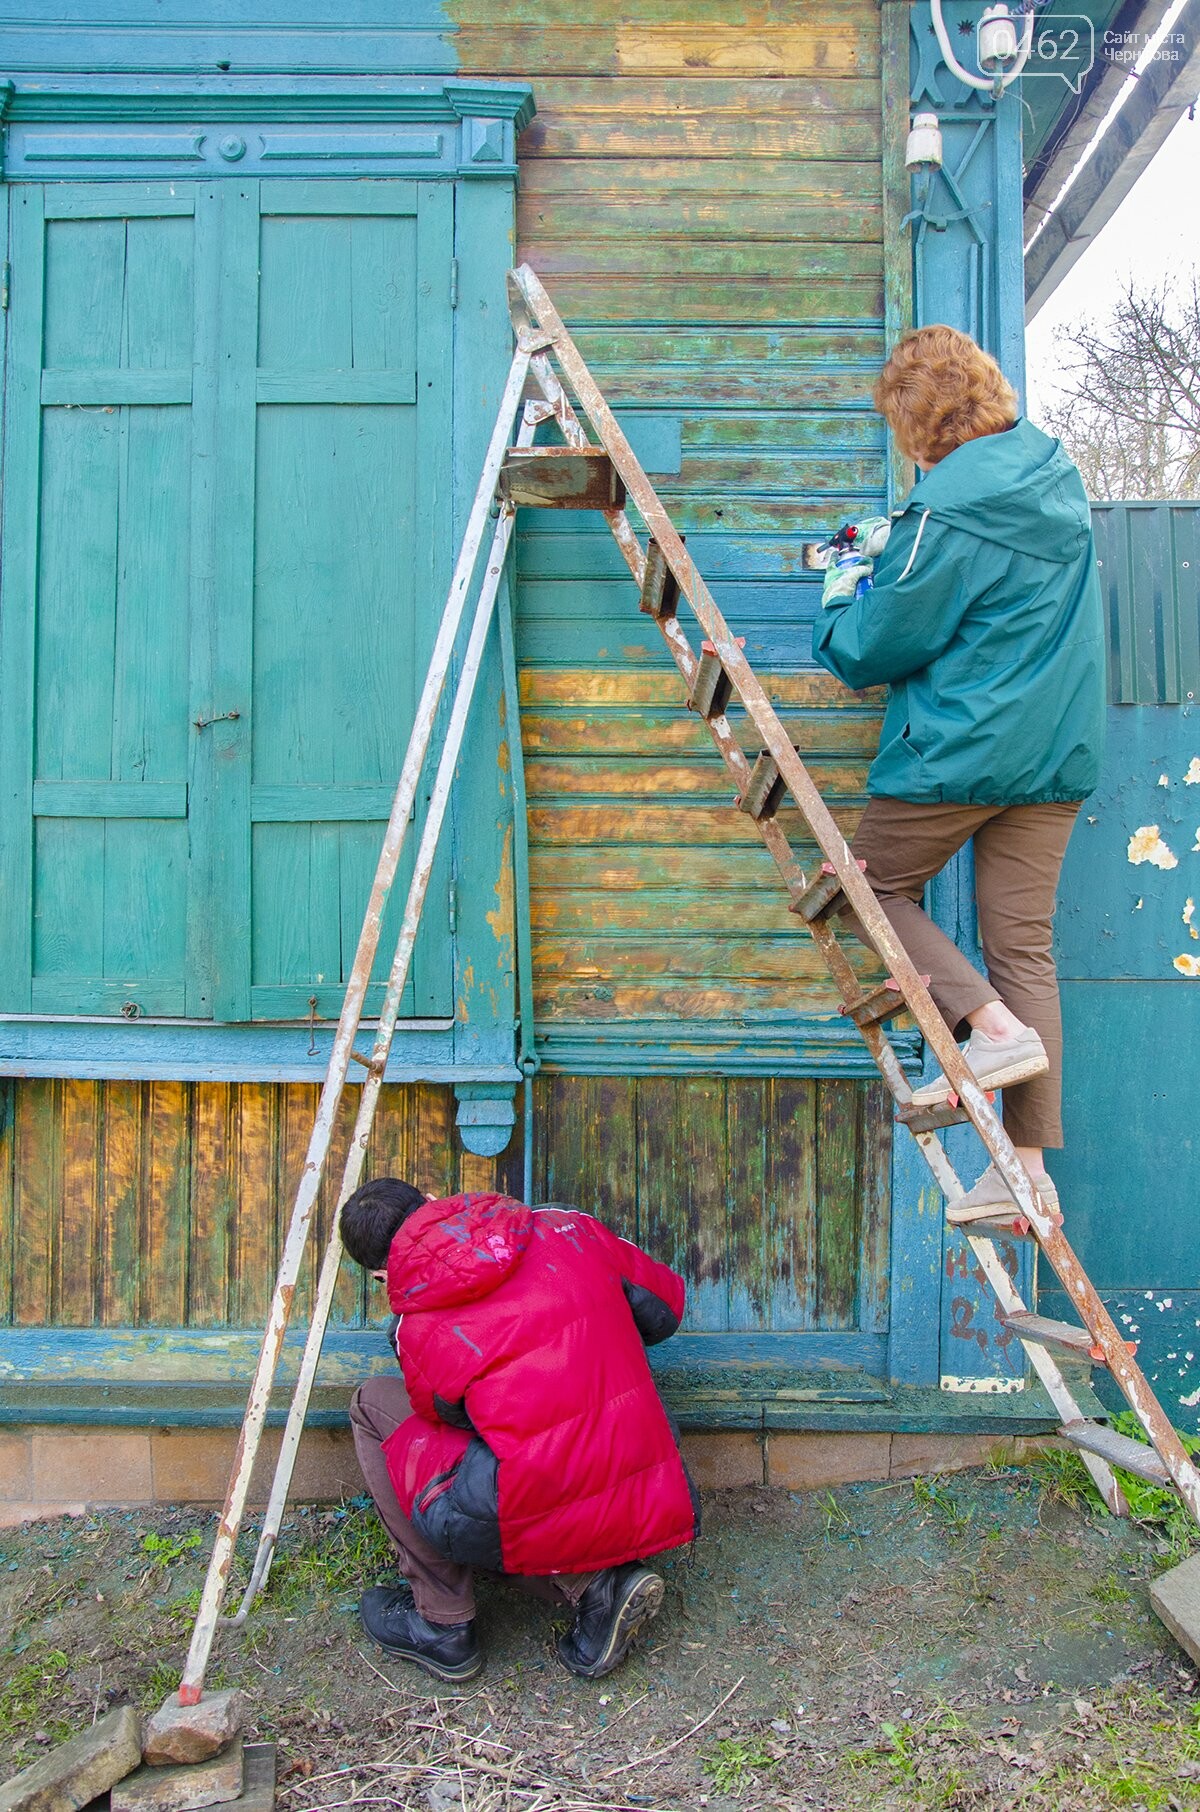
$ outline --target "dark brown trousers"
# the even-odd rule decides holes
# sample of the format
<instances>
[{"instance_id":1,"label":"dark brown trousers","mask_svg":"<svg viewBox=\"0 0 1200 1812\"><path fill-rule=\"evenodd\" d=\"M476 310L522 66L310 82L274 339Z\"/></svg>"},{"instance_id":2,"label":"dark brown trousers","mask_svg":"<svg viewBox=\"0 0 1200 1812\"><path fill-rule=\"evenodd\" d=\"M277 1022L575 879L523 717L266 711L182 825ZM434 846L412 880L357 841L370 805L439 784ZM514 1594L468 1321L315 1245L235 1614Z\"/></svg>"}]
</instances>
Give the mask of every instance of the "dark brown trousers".
<instances>
[{"instance_id":1,"label":"dark brown trousers","mask_svg":"<svg viewBox=\"0 0 1200 1812\"><path fill-rule=\"evenodd\" d=\"M350 1416L357 1457L363 1477L398 1556L400 1570L411 1587L417 1611L429 1622L444 1625L466 1624L475 1617L475 1605L472 1570L444 1557L423 1538L404 1515L390 1478L381 1445L412 1412L401 1376L375 1376L362 1384L351 1399ZM542 1577L503 1575L506 1580L522 1591L557 1605L575 1605L595 1574Z\"/></svg>"},{"instance_id":2,"label":"dark brown trousers","mask_svg":"<svg viewBox=\"0 0 1200 1812\"><path fill-rule=\"evenodd\" d=\"M918 803L874 796L869 801L852 844L854 856L866 860L866 877L918 972L931 975L930 992L949 1027L961 1037L968 1013L998 999L1042 1037L1050 1061L1049 1073L1003 1092L1003 1120L1009 1136L1017 1146L1058 1149L1063 1143L1061 1116L1062 1027L1058 985L1052 953L1052 924L1062 863L1079 802L1006 806ZM922 910L923 888L973 836L979 929L987 970L986 979ZM863 942L870 942L857 921L848 915L845 922Z\"/></svg>"}]
</instances>

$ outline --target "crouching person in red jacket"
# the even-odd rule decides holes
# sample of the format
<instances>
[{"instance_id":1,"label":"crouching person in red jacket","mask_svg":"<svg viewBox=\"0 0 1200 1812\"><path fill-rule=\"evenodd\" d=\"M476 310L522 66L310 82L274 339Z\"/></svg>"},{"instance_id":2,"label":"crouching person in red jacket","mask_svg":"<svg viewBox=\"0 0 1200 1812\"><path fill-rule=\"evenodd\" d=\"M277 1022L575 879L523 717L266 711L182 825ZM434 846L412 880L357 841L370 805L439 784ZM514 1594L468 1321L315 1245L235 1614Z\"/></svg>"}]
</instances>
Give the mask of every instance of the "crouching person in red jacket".
<instances>
[{"instance_id":1,"label":"crouching person in red jacket","mask_svg":"<svg viewBox=\"0 0 1200 1812\"><path fill-rule=\"evenodd\" d=\"M595 1679L613 1670L662 1603L663 1581L643 1564L646 1557L693 1541L700 1509L645 1356L645 1347L669 1337L679 1325L685 1297L682 1279L588 1215L557 1205L535 1209L494 1193L433 1199L397 1179L379 1178L357 1190L342 1207L341 1231L350 1256L387 1283L403 1380L379 1376L361 1385L351 1404L351 1418L361 1470L397 1553L406 1586L369 1588L359 1605L364 1628L386 1650L449 1682L470 1679L484 1666L474 1627L473 1571L504 1575L521 1588L574 1612L557 1654L571 1673Z\"/></svg>"}]
</instances>

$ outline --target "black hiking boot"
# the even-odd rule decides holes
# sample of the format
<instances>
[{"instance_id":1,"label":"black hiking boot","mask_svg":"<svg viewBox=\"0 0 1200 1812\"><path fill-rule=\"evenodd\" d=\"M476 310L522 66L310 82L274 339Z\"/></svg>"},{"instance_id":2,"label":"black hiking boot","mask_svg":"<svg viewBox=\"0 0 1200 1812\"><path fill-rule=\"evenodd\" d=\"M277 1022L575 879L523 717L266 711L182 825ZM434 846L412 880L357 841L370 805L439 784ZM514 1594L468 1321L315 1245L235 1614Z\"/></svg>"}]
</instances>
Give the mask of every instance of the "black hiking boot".
<instances>
[{"instance_id":1,"label":"black hiking boot","mask_svg":"<svg viewBox=\"0 0 1200 1812\"><path fill-rule=\"evenodd\" d=\"M557 1644L558 1657L573 1674L586 1679L599 1679L614 1670L626 1656L637 1634L660 1610L664 1593L663 1579L638 1562L600 1572L577 1603L574 1623Z\"/></svg>"},{"instance_id":2,"label":"black hiking boot","mask_svg":"<svg viewBox=\"0 0 1200 1812\"><path fill-rule=\"evenodd\" d=\"M449 1626L430 1623L417 1612L410 1587L404 1585L398 1588L377 1585L365 1591L358 1607L365 1632L388 1654L410 1661L437 1678L451 1683L469 1680L481 1671L485 1661L477 1641L473 1621L462 1625Z\"/></svg>"}]
</instances>

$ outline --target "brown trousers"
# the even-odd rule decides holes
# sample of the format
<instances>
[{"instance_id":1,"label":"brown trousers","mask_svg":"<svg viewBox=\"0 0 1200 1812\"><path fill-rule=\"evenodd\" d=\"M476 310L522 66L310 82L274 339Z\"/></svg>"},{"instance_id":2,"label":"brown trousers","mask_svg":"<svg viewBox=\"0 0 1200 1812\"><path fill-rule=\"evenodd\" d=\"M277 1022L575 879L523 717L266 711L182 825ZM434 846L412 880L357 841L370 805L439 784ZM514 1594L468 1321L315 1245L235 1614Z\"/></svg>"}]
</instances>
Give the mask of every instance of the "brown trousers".
<instances>
[{"instance_id":1,"label":"brown trousers","mask_svg":"<svg viewBox=\"0 0 1200 1812\"><path fill-rule=\"evenodd\" d=\"M456 1625L469 1622L476 1616L472 1570L444 1557L423 1538L404 1515L390 1478L381 1445L412 1412L401 1376L373 1376L358 1388L351 1400L350 1417L359 1467L398 1557L400 1570L410 1585L417 1611L431 1624ZM561 1574L550 1577L502 1576L519 1589L556 1605L575 1605L595 1574L578 1575Z\"/></svg>"},{"instance_id":2,"label":"brown trousers","mask_svg":"<svg viewBox=\"0 0 1200 1812\"><path fill-rule=\"evenodd\" d=\"M1003 1092L1003 1120L1010 1138L1019 1146L1058 1149L1063 1143L1061 1116L1062 1025L1058 986L1051 945L1057 884L1079 802L999 806L907 802L887 797L871 797L853 841L853 854L866 860L866 877L919 973L929 973L932 997L951 1029L960 1037L967 1014L998 999L1042 1036L1050 1063L1049 1073ZM978 920L987 971L986 979L921 909L922 889L973 836ZM870 943L858 922L847 914L847 925L863 942Z\"/></svg>"}]
</instances>

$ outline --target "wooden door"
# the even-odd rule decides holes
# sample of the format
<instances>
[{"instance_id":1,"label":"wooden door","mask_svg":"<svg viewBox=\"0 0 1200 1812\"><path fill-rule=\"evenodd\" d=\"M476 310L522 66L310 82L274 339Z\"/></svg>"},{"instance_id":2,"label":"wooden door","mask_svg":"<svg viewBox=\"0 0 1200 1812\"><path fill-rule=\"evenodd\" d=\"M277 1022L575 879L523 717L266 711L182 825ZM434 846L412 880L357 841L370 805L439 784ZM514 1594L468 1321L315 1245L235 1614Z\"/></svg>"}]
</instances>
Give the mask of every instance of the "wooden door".
<instances>
[{"instance_id":1,"label":"wooden door","mask_svg":"<svg viewBox=\"0 0 1200 1812\"><path fill-rule=\"evenodd\" d=\"M336 1016L439 608L450 556L449 278L453 192L434 183L230 180L210 183L16 185L10 192L12 296L7 370L0 694L0 1010L39 1014L288 1019ZM442 861L402 1010L407 1016L449 1013L452 987L447 864ZM397 899L368 1007L378 1002L398 918Z\"/></svg>"}]
</instances>

